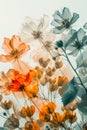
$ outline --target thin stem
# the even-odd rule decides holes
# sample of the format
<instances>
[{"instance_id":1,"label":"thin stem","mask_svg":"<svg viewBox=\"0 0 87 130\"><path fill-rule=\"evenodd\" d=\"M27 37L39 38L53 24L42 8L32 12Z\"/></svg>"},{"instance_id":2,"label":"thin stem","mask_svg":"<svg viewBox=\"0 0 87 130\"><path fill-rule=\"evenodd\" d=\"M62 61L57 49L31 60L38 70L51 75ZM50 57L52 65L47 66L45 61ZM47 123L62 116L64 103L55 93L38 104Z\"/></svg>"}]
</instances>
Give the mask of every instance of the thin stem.
<instances>
[{"instance_id":1,"label":"thin stem","mask_svg":"<svg viewBox=\"0 0 87 130\"><path fill-rule=\"evenodd\" d=\"M44 47L52 57L53 57L51 53L47 47L45 46L43 41L41 39L41 42Z\"/></svg>"},{"instance_id":2,"label":"thin stem","mask_svg":"<svg viewBox=\"0 0 87 130\"><path fill-rule=\"evenodd\" d=\"M84 88L87 94L87 90L82 81L79 75L76 70L73 66L67 55L66 51L62 48L63 52L64 52L67 59L67 60L75 73L79 79L79 80L81 84Z\"/></svg>"},{"instance_id":3,"label":"thin stem","mask_svg":"<svg viewBox=\"0 0 87 130\"><path fill-rule=\"evenodd\" d=\"M51 56L53 61L54 61L53 58L53 56L48 48L45 46L43 41L41 39L41 44L43 45L46 50L50 55ZM58 70L65 76L61 69ZM54 57L56 58L59 54ZM63 54L63 56L64 56L64 55Z\"/></svg>"}]
</instances>

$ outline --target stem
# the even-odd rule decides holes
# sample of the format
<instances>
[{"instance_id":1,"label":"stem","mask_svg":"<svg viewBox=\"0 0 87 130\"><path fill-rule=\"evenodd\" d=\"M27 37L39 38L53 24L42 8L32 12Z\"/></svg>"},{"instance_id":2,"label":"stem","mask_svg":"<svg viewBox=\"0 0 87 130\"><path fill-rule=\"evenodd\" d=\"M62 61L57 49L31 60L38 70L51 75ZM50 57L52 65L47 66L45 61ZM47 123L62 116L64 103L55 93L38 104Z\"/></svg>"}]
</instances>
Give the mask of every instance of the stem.
<instances>
[{"instance_id":1,"label":"stem","mask_svg":"<svg viewBox=\"0 0 87 130\"><path fill-rule=\"evenodd\" d=\"M53 57L51 53L47 47L45 46L43 41L41 39L41 42L44 47L49 53L52 57Z\"/></svg>"},{"instance_id":2,"label":"stem","mask_svg":"<svg viewBox=\"0 0 87 130\"><path fill-rule=\"evenodd\" d=\"M53 56L48 48L45 46L43 41L41 39L41 43L46 50L50 55L51 56L53 61L54 61L53 58ZM62 74L63 75L65 76L61 69L59 67L59 70ZM55 56L56 58L59 54ZM64 55L63 54L63 56L64 56Z\"/></svg>"},{"instance_id":3,"label":"stem","mask_svg":"<svg viewBox=\"0 0 87 130\"><path fill-rule=\"evenodd\" d=\"M82 81L79 75L76 70L73 66L67 55L66 51L62 48L63 52L64 52L67 59L67 60L75 73L79 79L79 80L81 84L84 88L87 94L87 90Z\"/></svg>"}]
</instances>

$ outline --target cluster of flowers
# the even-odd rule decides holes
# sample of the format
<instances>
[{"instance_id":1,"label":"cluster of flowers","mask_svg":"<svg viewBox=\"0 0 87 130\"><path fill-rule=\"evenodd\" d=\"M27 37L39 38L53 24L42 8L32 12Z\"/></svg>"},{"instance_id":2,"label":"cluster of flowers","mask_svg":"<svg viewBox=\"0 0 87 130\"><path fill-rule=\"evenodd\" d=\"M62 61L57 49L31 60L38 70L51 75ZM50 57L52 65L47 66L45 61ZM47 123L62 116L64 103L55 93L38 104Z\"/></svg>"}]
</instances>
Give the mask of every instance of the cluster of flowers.
<instances>
[{"instance_id":1,"label":"cluster of flowers","mask_svg":"<svg viewBox=\"0 0 87 130\"><path fill-rule=\"evenodd\" d=\"M1 130L12 130L16 129L23 130L65 130L87 130L87 122L82 120L79 121L77 112L79 111L81 116L85 120L84 115L87 115L87 80L87 58L86 54L87 50L87 34L86 36L87 23L81 28L77 30L73 29L73 25L80 16L76 13L71 14L70 10L64 6L62 13L57 10L53 16L53 20L51 25L55 27L49 30L48 26L49 24L49 20L48 16L44 15L44 17L39 20L33 20L29 17L26 18L21 30L18 35L13 35L11 39L5 37L2 47L6 54L0 54L0 62L8 62L12 64L12 68L5 72L4 71L0 72L0 108L2 112L0 114L0 120L4 117L5 121ZM72 63L74 59L75 64ZM23 60L23 55L25 56Z\"/></svg>"}]
</instances>

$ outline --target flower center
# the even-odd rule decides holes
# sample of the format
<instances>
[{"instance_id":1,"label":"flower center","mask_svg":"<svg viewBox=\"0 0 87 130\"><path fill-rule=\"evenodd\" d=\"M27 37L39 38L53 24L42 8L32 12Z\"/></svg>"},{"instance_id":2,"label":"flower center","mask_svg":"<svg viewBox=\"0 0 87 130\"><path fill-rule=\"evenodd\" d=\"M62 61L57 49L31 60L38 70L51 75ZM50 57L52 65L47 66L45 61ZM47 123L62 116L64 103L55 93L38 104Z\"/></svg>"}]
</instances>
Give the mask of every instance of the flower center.
<instances>
[{"instance_id":1,"label":"flower center","mask_svg":"<svg viewBox=\"0 0 87 130\"><path fill-rule=\"evenodd\" d=\"M82 48L82 44L78 41L75 41L74 46L74 48L75 46L78 50Z\"/></svg>"},{"instance_id":2,"label":"flower center","mask_svg":"<svg viewBox=\"0 0 87 130\"><path fill-rule=\"evenodd\" d=\"M14 58L18 58L18 52L19 54L18 50L14 50L12 51L11 51L10 55L14 56Z\"/></svg>"},{"instance_id":3,"label":"flower center","mask_svg":"<svg viewBox=\"0 0 87 130\"><path fill-rule=\"evenodd\" d=\"M32 36L33 34L35 40L36 39L42 38L42 32L38 31L33 31Z\"/></svg>"},{"instance_id":4,"label":"flower center","mask_svg":"<svg viewBox=\"0 0 87 130\"><path fill-rule=\"evenodd\" d=\"M24 89L24 85L21 85L20 87L20 91L23 91Z\"/></svg>"},{"instance_id":5,"label":"flower center","mask_svg":"<svg viewBox=\"0 0 87 130\"><path fill-rule=\"evenodd\" d=\"M68 20L66 18L63 22L62 20L62 24L65 28L69 28L70 26L70 24Z\"/></svg>"}]
</instances>

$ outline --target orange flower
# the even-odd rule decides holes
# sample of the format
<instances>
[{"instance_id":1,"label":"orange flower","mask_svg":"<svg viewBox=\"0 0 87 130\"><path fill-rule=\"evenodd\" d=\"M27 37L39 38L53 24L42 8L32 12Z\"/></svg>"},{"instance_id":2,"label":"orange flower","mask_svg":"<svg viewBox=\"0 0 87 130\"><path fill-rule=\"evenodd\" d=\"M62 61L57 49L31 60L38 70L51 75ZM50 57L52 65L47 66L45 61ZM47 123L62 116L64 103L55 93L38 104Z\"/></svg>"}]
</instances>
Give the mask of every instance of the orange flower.
<instances>
[{"instance_id":1,"label":"orange flower","mask_svg":"<svg viewBox=\"0 0 87 130\"><path fill-rule=\"evenodd\" d=\"M76 113L73 111L70 110L68 111L63 112L65 113L65 120L67 120L71 123L74 123L77 119Z\"/></svg>"},{"instance_id":2,"label":"orange flower","mask_svg":"<svg viewBox=\"0 0 87 130\"><path fill-rule=\"evenodd\" d=\"M65 86L68 82L68 78L63 76L59 76L58 81L58 86Z\"/></svg>"},{"instance_id":3,"label":"orange flower","mask_svg":"<svg viewBox=\"0 0 87 130\"><path fill-rule=\"evenodd\" d=\"M11 39L7 38L4 38L3 48L6 54L7 55L2 55L4 54L0 55L0 61L4 62L8 62L19 58L26 52L30 49L30 46L25 44L26 43L22 42L20 37L15 35L13 35Z\"/></svg>"},{"instance_id":4,"label":"orange flower","mask_svg":"<svg viewBox=\"0 0 87 130\"><path fill-rule=\"evenodd\" d=\"M54 112L52 115L52 123L53 123L57 125L61 125L64 121L65 115L63 114L57 113L59 112Z\"/></svg>"},{"instance_id":5,"label":"orange flower","mask_svg":"<svg viewBox=\"0 0 87 130\"><path fill-rule=\"evenodd\" d=\"M48 113L51 114L53 113L56 108L56 106L54 102L49 102L47 105L48 109Z\"/></svg>"},{"instance_id":6,"label":"orange flower","mask_svg":"<svg viewBox=\"0 0 87 130\"><path fill-rule=\"evenodd\" d=\"M30 106L25 107L27 108L23 107L22 108L20 114L22 117L26 117L26 116L30 117L33 116L34 112L35 114L35 107L32 105Z\"/></svg>"},{"instance_id":7,"label":"orange flower","mask_svg":"<svg viewBox=\"0 0 87 130\"><path fill-rule=\"evenodd\" d=\"M25 91L28 97L31 98L37 97L38 91L39 91L38 86L38 85L37 81L33 81L29 86L25 87Z\"/></svg>"},{"instance_id":8,"label":"orange flower","mask_svg":"<svg viewBox=\"0 0 87 130\"><path fill-rule=\"evenodd\" d=\"M7 89L13 92L21 91L25 90L25 87L29 86L32 81L33 81L34 75L34 71L32 70L30 70L29 73L28 73L25 75L21 74L17 71L13 72L15 73L15 76L13 80L12 81L11 85L8 86Z\"/></svg>"},{"instance_id":9,"label":"orange flower","mask_svg":"<svg viewBox=\"0 0 87 130\"><path fill-rule=\"evenodd\" d=\"M46 112L42 111L39 113L39 120L45 122L49 122L51 118L51 115Z\"/></svg>"},{"instance_id":10,"label":"orange flower","mask_svg":"<svg viewBox=\"0 0 87 130\"><path fill-rule=\"evenodd\" d=\"M28 122L25 123L25 125L24 130L40 130L40 127L38 123L34 121L33 123L32 121L32 123L28 121Z\"/></svg>"}]
</instances>

